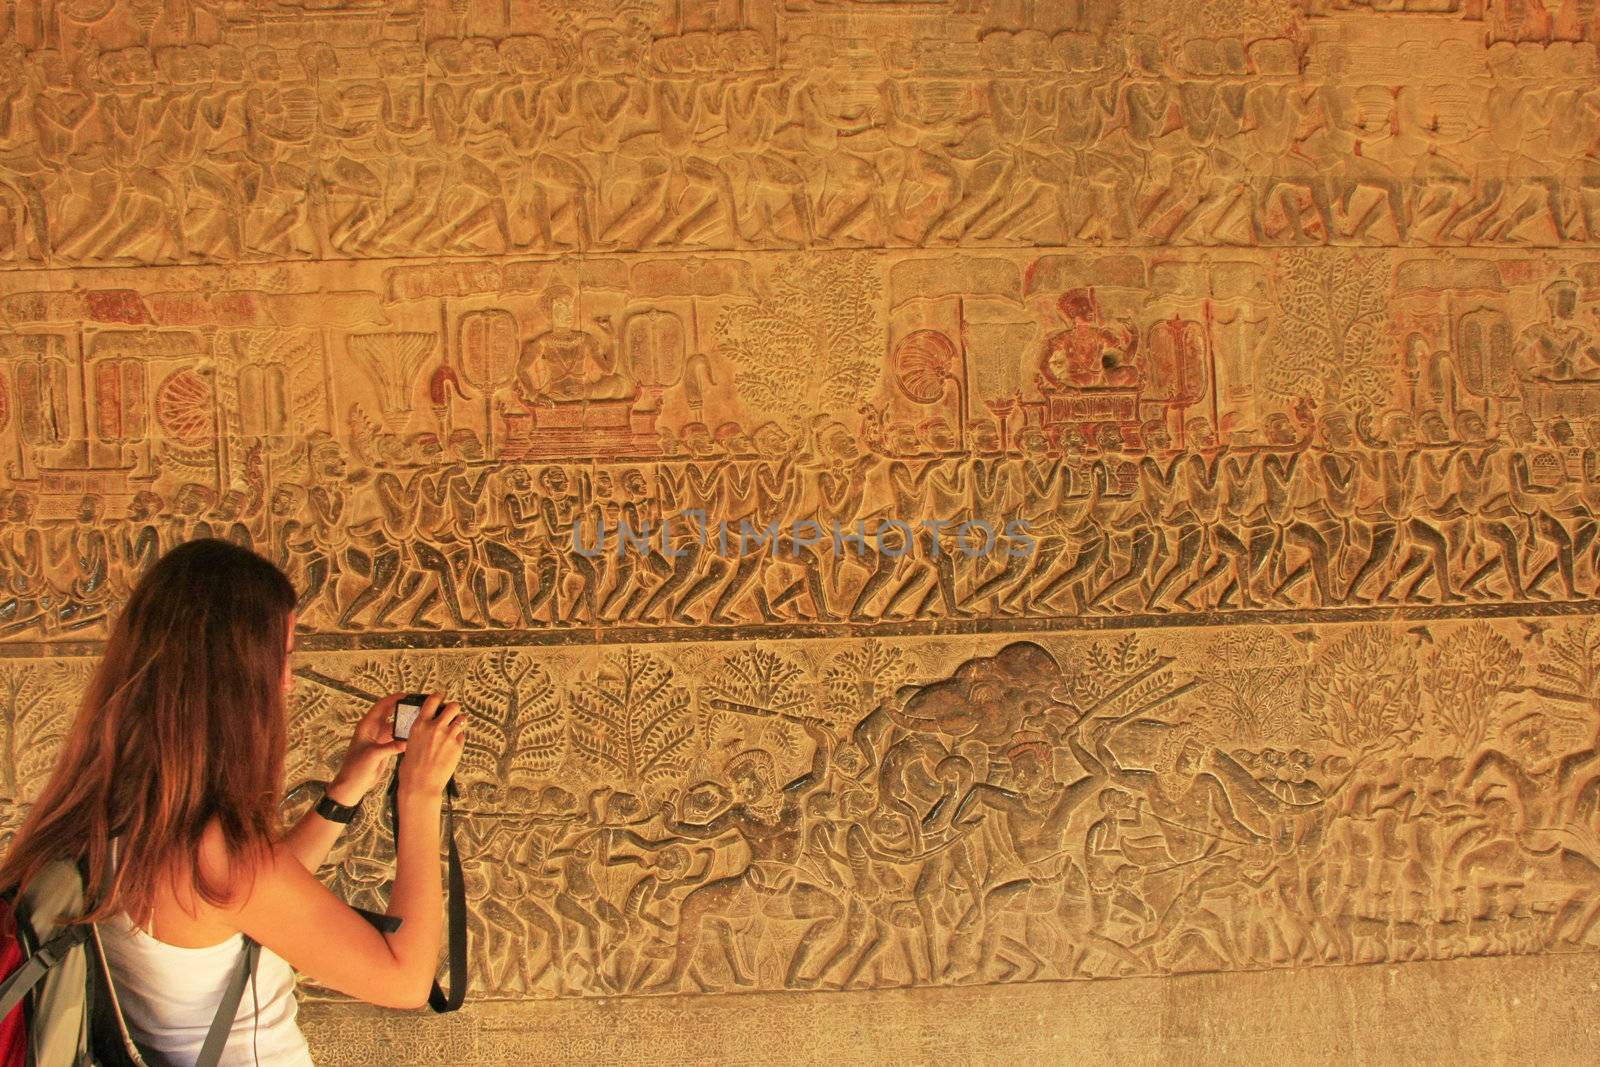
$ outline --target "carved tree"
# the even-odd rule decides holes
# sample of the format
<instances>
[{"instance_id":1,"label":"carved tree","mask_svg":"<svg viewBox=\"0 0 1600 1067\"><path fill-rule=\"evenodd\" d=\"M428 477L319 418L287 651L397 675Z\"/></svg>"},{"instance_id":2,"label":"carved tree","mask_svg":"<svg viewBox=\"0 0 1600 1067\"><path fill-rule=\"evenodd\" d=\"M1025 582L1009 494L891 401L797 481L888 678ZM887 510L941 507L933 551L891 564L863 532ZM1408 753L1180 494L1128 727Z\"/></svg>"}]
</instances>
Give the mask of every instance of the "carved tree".
<instances>
[{"instance_id":1,"label":"carved tree","mask_svg":"<svg viewBox=\"0 0 1600 1067\"><path fill-rule=\"evenodd\" d=\"M1336 641L1313 663L1308 681L1311 735L1357 753L1370 754L1414 738L1421 709L1420 685L1413 653L1389 630L1380 626L1361 626Z\"/></svg>"},{"instance_id":2,"label":"carved tree","mask_svg":"<svg viewBox=\"0 0 1600 1067\"><path fill-rule=\"evenodd\" d=\"M471 729L462 761L463 768L505 788L526 779L535 779L559 764L567 751L565 722L557 690L547 671L523 651L512 649L499 649L479 657L463 682L459 699L470 715Z\"/></svg>"},{"instance_id":3,"label":"carved tree","mask_svg":"<svg viewBox=\"0 0 1600 1067\"><path fill-rule=\"evenodd\" d=\"M873 257L853 254L810 258L796 268L780 271L772 281L770 292L759 298L726 307L712 329L721 349L739 369L739 386L752 406L795 421L822 413L854 410L862 396L869 394L876 380L877 354L884 350L884 330L876 310L881 283Z\"/></svg>"},{"instance_id":4,"label":"carved tree","mask_svg":"<svg viewBox=\"0 0 1600 1067\"><path fill-rule=\"evenodd\" d=\"M372 659L359 662L352 667L349 676L352 684L372 693L413 692L431 692L438 689L442 680L440 665L434 658L409 655L386 658L382 660Z\"/></svg>"},{"instance_id":5,"label":"carved tree","mask_svg":"<svg viewBox=\"0 0 1600 1067\"><path fill-rule=\"evenodd\" d=\"M1275 349L1266 369L1266 389L1283 401L1318 396L1325 407L1358 410L1388 404L1393 394L1389 353L1382 347L1389 318L1385 292L1389 277L1386 260L1377 256L1327 255L1311 250L1296 250L1283 253L1276 292Z\"/></svg>"},{"instance_id":6,"label":"carved tree","mask_svg":"<svg viewBox=\"0 0 1600 1067\"><path fill-rule=\"evenodd\" d=\"M1535 693L1560 704L1581 709L1576 715L1556 713L1559 717L1575 719L1592 731L1600 731L1600 623L1592 617L1566 627L1546 641L1546 657L1539 665L1536 681L1531 687Z\"/></svg>"},{"instance_id":7,"label":"carved tree","mask_svg":"<svg viewBox=\"0 0 1600 1067\"><path fill-rule=\"evenodd\" d=\"M816 718L813 697L804 683L804 667L767 649L748 648L721 659L701 695L701 728L707 742L728 732L749 739L751 725L759 725L760 741L792 755L799 749L799 736L792 723Z\"/></svg>"},{"instance_id":8,"label":"carved tree","mask_svg":"<svg viewBox=\"0 0 1600 1067\"><path fill-rule=\"evenodd\" d=\"M1475 752L1505 711L1505 697L1518 689L1523 667L1523 652L1487 623L1476 623L1444 636L1424 654L1421 681L1422 689L1430 695L1439 732L1462 754Z\"/></svg>"},{"instance_id":9,"label":"carved tree","mask_svg":"<svg viewBox=\"0 0 1600 1067\"><path fill-rule=\"evenodd\" d=\"M687 769L696 732L689 689L675 681L674 670L660 659L629 647L621 656L611 657L593 677L581 681L567 694L572 746L580 758L600 774L620 779L630 786L659 783L679 777Z\"/></svg>"},{"instance_id":10,"label":"carved tree","mask_svg":"<svg viewBox=\"0 0 1600 1067\"><path fill-rule=\"evenodd\" d=\"M838 722L854 723L867 714L883 699L909 680L911 664L902 648L869 638L836 655L823 674L823 710Z\"/></svg>"},{"instance_id":11,"label":"carved tree","mask_svg":"<svg viewBox=\"0 0 1600 1067\"><path fill-rule=\"evenodd\" d=\"M331 732L324 725L336 717L334 696L329 691L313 681L298 677L288 707L287 748L285 766L285 781L293 788L305 782L325 780L331 770L331 761L337 754L326 742Z\"/></svg>"},{"instance_id":12,"label":"carved tree","mask_svg":"<svg viewBox=\"0 0 1600 1067\"><path fill-rule=\"evenodd\" d=\"M308 336L300 340L284 342L280 350L286 366L290 427L320 425L325 413L331 411L330 382L328 378L326 354L321 337Z\"/></svg>"},{"instance_id":13,"label":"carved tree","mask_svg":"<svg viewBox=\"0 0 1600 1067\"><path fill-rule=\"evenodd\" d=\"M9 799L26 801L52 770L61 744L72 719L73 704L87 678L81 669L65 663L13 663L0 666L0 788Z\"/></svg>"},{"instance_id":14,"label":"carved tree","mask_svg":"<svg viewBox=\"0 0 1600 1067\"><path fill-rule=\"evenodd\" d=\"M1112 643L1094 642L1085 654L1091 669L1065 672L1065 689L1080 708L1100 706L1126 692L1127 680L1138 678L1140 689L1151 680L1156 680L1158 688L1171 682L1170 671L1166 670L1173 657L1162 657L1152 648L1141 648L1137 634L1130 634Z\"/></svg>"},{"instance_id":15,"label":"carved tree","mask_svg":"<svg viewBox=\"0 0 1600 1067\"><path fill-rule=\"evenodd\" d=\"M1062 668L1060 685L1051 692L1052 699L1071 708L1072 717L1095 715L1119 716L1137 712L1137 717L1153 716L1157 709L1198 688L1200 681L1193 679L1179 681L1171 668L1176 658L1142 646L1137 635L1132 633L1114 642L1095 641L1078 659L1078 663ZM1020 713L1017 718L1019 728L1023 720ZM1059 714L1060 709L1052 709L1051 714Z\"/></svg>"},{"instance_id":16,"label":"carved tree","mask_svg":"<svg viewBox=\"0 0 1600 1067\"><path fill-rule=\"evenodd\" d=\"M1243 630L1223 636L1207 646L1207 668L1199 672L1201 701L1213 712L1217 725L1235 739L1249 744L1270 743L1283 739L1297 724L1305 704L1305 667L1292 642L1270 630Z\"/></svg>"}]
</instances>

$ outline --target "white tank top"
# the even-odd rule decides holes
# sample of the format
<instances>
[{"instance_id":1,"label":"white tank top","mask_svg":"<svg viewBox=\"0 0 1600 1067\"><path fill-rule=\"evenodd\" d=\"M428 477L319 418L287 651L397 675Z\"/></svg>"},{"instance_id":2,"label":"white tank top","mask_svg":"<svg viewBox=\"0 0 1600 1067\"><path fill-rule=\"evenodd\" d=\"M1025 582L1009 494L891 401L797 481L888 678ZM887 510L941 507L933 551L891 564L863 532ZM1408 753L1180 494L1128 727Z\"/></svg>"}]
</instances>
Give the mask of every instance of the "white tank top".
<instances>
[{"instance_id":1,"label":"white tank top","mask_svg":"<svg viewBox=\"0 0 1600 1067\"><path fill-rule=\"evenodd\" d=\"M123 912L100 924L102 945L127 1026L134 1039L165 1058L174 1067L193 1067L226 987L243 954L243 937L239 933L219 944L201 948L178 947L158 940L137 925ZM306 1042L296 1022L295 976L284 959L262 946L253 989L247 985L218 1067L314 1067Z\"/></svg>"}]
</instances>

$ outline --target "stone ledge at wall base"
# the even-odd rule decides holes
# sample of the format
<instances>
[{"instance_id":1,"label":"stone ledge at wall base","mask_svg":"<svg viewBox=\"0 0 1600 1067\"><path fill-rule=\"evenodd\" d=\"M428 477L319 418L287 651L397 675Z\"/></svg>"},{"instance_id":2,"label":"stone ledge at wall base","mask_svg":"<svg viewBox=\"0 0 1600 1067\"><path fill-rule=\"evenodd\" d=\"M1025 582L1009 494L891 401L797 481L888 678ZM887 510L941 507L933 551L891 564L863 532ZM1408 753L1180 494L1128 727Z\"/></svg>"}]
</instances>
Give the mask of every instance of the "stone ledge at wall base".
<instances>
[{"instance_id":1,"label":"stone ledge at wall base","mask_svg":"<svg viewBox=\"0 0 1600 1067\"><path fill-rule=\"evenodd\" d=\"M301 1021L320 1067L550 1064L750 1065L1003 1064L1010 1067L1067 1063L1341 1065L1591 1064L1600 1060L1600 1032L1591 1011L1600 986L1600 954L1577 953L1542 957L1511 957L1146 979L861 992L472 1003L453 1016L406 1015L350 1003L306 1003Z\"/></svg>"}]
</instances>

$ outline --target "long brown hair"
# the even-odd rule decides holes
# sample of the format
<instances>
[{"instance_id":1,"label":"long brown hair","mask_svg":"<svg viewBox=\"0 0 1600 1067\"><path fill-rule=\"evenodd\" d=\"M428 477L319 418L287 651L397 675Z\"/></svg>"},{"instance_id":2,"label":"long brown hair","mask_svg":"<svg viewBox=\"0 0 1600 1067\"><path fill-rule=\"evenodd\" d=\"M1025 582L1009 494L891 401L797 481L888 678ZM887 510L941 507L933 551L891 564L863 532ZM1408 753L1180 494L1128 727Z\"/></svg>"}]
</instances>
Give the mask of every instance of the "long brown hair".
<instances>
[{"instance_id":1,"label":"long brown hair","mask_svg":"<svg viewBox=\"0 0 1600 1067\"><path fill-rule=\"evenodd\" d=\"M250 862L277 834L286 742L283 684L289 619L296 603L292 584L275 564L226 540L204 539L183 543L162 556L141 578L114 624L56 767L0 868L0 888L26 884L52 859L88 861L88 918L99 919L124 910L138 922L148 923L159 884L187 870L198 895L213 906L224 905L236 886L214 885L199 868L198 845L210 820L219 823L232 871L249 870ZM111 873L111 845L121 838L116 871Z\"/></svg>"}]
</instances>

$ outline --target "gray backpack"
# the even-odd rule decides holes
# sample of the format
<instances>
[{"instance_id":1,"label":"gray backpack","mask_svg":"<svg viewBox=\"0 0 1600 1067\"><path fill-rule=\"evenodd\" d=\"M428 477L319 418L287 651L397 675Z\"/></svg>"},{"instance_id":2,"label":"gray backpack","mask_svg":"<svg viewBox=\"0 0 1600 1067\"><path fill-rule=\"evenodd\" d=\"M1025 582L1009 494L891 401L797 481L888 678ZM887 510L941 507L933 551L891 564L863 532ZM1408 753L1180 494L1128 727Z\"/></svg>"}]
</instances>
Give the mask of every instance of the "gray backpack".
<instances>
[{"instance_id":1,"label":"gray backpack","mask_svg":"<svg viewBox=\"0 0 1600 1067\"><path fill-rule=\"evenodd\" d=\"M127 1029L96 925L71 921L84 911L86 874L83 864L59 861L47 865L21 894L11 888L0 897L0 1067L165 1067L164 1058L136 1042ZM215 1067L222 1054L246 986L253 980L261 946L247 937L240 962L227 986L196 1062L196 1067Z\"/></svg>"}]
</instances>

